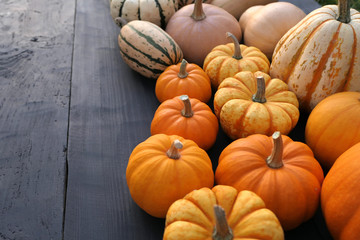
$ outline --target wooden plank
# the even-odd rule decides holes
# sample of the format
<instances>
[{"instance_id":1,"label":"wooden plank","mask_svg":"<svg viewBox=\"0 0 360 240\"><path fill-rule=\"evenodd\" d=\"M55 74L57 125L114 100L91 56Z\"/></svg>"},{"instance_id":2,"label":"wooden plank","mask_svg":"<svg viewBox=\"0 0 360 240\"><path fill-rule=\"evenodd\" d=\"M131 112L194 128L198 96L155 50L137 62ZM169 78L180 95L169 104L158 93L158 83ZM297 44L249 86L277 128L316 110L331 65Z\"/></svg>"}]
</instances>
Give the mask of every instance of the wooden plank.
<instances>
[{"instance_id":1,"label":"wooden plank","mask_svg":"<svg viewBox=\"0 0 360 240\"><path fill-rule=\"evenodd\" d=\"M66 153L68 122L69 97L71 74L71 66L75 4L71 1L61 0L52 2L41 0L24 0L12 1L7 0L1 1L0 22L0 161L0 239L62 239L65 188L66 178Z\"/></svg>"},{"instance_id":2,"label":"wooden plank","mask_svg":"<svg viewBox=\"0 0 360 240\"><path fill-rule=\"evenodd\" d=\"M117 42L117 37L119 30L110 17L108 0L77 0L75 30L75 45L73 69L68 155L68 182L65 220L64 239L161 239L164 227L164 220L151 217L140 209L132 200L127 187L125 173L129 155L135 146L150 136L150 124L154 113L159 104L154 93L155 82L141 76L130 69L121 59ZM329 239L320 233L314 218L297 229L287 233L287 239ZM215 148L209 149L209 154L213 161L213 165L215 170L219 153L230 141L221 130ZM295 131L303 131L299 128L292 133L296 135ZM306 119L302 119L304 125Z\"/></svg>"}]
</instances>

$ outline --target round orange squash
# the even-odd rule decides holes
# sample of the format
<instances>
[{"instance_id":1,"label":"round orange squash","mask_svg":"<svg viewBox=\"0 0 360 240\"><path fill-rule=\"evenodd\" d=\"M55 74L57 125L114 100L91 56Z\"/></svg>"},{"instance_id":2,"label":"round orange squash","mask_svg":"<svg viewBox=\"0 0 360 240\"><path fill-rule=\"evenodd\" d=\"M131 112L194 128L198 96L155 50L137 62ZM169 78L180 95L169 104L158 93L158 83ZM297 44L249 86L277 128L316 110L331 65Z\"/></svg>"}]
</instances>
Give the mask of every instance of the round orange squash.
<instances>
[{"instance_id":1,"label":"round orange squash","mask_svg":"<svg viewBox=\"0 0 360 240\"><path fill-rule=\"evenodd\" d=\"M218 185L213 188L202 188L191 192L182 199L178 200L171 205L167 213L163 240L175 240L212 239L216 240L233 239L256 239L263 239L280 240L284 239L284 234L280 224L277 218L273 212L266 208L262 199L254 193L250 191L238 191L230 186Z\"/></svg>"},{"instance_id":2,"label":"round orange squash","mask_svg":"<svg viewBox=\"0 0 360 240\"><path fill-rule=\"evenodd\" d=\"M160 218L165 218L167 210L173 202L184 197L185 195L193 190L205 187L212 187L214 183L214 177L211 160L205 151L197 146L197 144L191 140L186 140L180 136L172 135L158 134L150 137L135 147L130 155L126 171L126 178L129 190L132 198L138 206L152 216Z\"/></svg>"},{"instance_id":3,"label":"round orange squash","mask_svg":"<svg viewBox=\"0 0 360 240\"><path fill-rule=\"evenodd\" d=\"M214 96L214 111L220 121L221 126L225 133L232 139L242 138L255 133L270 135L277 131L287 135L295 126L299 118L298 102L295 94L288 90L288 85L279 79L271 79L269 75L260 71L253 73L248 71L238 72L235 76L225 79L220 85Z\"/></svg>"},{"instance_id":4,"label":"round orange squash","mask_svg":"<svg viewBox=\"0 0 360 240\"><path fill-rule=\"evenodd\" d=\"M195 3L184 6L172 15L168 22L165 30L175 41L180 47L186 60L197 65L202 66L206 56L215 46L226 43L224 36L226 32L232 32L238 40L242 39L240 26L236 18L235 18L225 10L219 7L209 4L204 3L200 0L195 0Z\"/></svg>"},{"instance_id":5,"label":"round orange squash","mask_svg":"<svg viewBox=\"0 0 360 240\"><path fill-rule=\"evenodd\" d=\"M272 137L260 134L256 134L240 139L234 141L225 148L220 155L217 168L215 174L215 181L217 184L233 186L239 191L245 190L249 190L254 192L264 200L266 206L276 214L284 230L289 230L297 227L302 223L310 219L315 213L319 205L319 201L321 186L324 176L323 171L319 163L315 159L311 150L307 145L301 142L292 141L288 136L275 132Z\"/></svg>"},{"instance_id":6,"label":"round orange squash","mask_svg":"<svg viewBox=\"0 0 360 240\"><path fill-rule=\"evenodd\" d=\"M270 76L282 79L289 85L289 89L295 92L300 102L300 108L306 111L310 111L324 98L337 92L346 91L360 91L360 12L349 8L350 0L339 0L339 6L333 5L327 5L311 12L302 20L285 34L279 41L275 49L270 69Z\"/></svg>"},{"instance_id":7,"label":"round orange squash","mask_svg":"<svg viewBox=\"0 0 360 240\"><path fill-rule=\"evenodd\" d=\"M359 203L360 193L359 183L360 179L360 143L358 143L339 156L330 170L327 174L324 180L321 192L321 208L329 231L335 240L356 240L360 239L360 227L359 229L360 221L360 207Z\"/></svg>"},{"instance_id":8,"label":"round orange squash","mask_svg":"<svg viewBox=\"0 0 360 240\"><path fill-rule=\"evenodd\" d=\"M182 138L193 140L200 147L205 150L210 149L215 143L219 127L218 120L208 105L194 98L190 98L186 95L181 95L165 101L159 106L154 115L151 125L151 135L162 133L170 135L178 135L184 137Z\"/></svg>"},{"instance_id":9,"label":"round orange squash","mask_svg":"<svg viewBox=\"0 0 360 240\"><path fill-rule=\"evenodd\" d=\"M227 38L231 38L233 43L219 45L212 49L206 57L204 61L203 69L208 75L210 79L212 85L215 90L219 85L225 78L234 76L237 73L243 71L249 71L253 72L260 71L267 73L269 72L269 67L270 63L265 54L261 52L258 48L254 47L249 47L245 45L239 43L236 37L231 33L229 32L226 34Z\"/></svg>"},{"instance_id":10,"label":"round orange squash","mask_svg":"<svg viewBox=\"0 0 360 240\"><path fill-rule=\"evenodd\" d=\"M169 66L159 77L156 82L155 91L157 99L161 102L182 95L187 95L191 98L195 98L203 102L208 102L212 95L211 84L208 75L204 72L202 68L195 64L189 64L184 58L181 63L174 65Z\"/></svg>"},{"instance_id":11,"label":"round orange squash","mask_svg":"<svg viewBox=\"0 0 360 240\"><path fill-rule=\"evenodd\" d=\"M305 140L307 144L313 151L316 159L321 163L324 168L329 169L340 155L352 146L360 141L360 92L341 92L332 95L324 99L313 109L308 118L305 129Z\"/></svg>"}]
</instances>

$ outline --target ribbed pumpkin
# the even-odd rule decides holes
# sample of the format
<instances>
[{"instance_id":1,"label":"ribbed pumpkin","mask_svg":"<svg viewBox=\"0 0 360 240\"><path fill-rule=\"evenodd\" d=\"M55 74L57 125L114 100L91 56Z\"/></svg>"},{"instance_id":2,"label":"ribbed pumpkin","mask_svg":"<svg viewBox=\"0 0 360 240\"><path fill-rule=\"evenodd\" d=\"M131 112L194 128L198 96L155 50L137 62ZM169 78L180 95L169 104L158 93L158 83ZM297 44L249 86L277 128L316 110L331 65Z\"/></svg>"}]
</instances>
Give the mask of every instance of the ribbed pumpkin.
<instances>
[{"instance_id":1,"label":"ribbed pumpkin","mask_svg":"<svg viewBox=\"0 0 360 240\"><path fill-rule=\"evenodd\" d=\"M213 88L216 89L219 85L225 78L234 76L237 73L243 71L249 71L253 72L260 71L267 73L269 72L269 67L270 63L265 54L264 54L257 48L253 47L249 47L245 45L239 43L237 39L231 32L226 33L226 37L231 38L232 42L227 44L219 45L212 49L206 57L204 61L203 69L208 75L212 84Z\"/></svg>"},{"instance_id":2,"label":"ribbed pumpkin","mask_svg":"<svg viewBox=\"0 0 360 240\"><path fill-rule=\"evenodd\" d=\"M230 186L218 185L211 189L207 188L202 188L191 192L182 199L178 200L171 205L167 214L164 233L163 240L177 240L212 239L217 240L234 239L263 239L280 240L284 239L284 234L280 224L275 214L265 207L263 200L253 192L249 191L238 191Z\"/></svg>"},{"instance_id":3,"label":"ribbed pumpkin","mask_svg":"<svg viewBox=\"0 0 360 240\"><path fill-rule=\"evenodd\" d=\"M241 38L241 31L239 23L233 16L223 9L213 5L204 3L204 5L201 0L195 0L195 3L187 5L178 10L170 19L166 27L166 31L179 45L183 52L185 59L190 62L202 66L206 56L215 46L226 43L226 39L224 37L226 32L232 32L239 41Z\"/></svg>"},{"instance_id":4,"label":"ribbed pumpkin","mask_svg":"<svg viewBox=\"0 0 360 240\"><path fill-rule=\"evenodd\" d=\"M332 95L324 99L313 109L308 118L305 129L305 139L307 144L313 151L317 160L322 164L324 168L329 169L340 155L352 146L360 141L360 92L340 92Z\"/></svg>"},{"instance_id":5,"label":"ribbed pumpkin","mask_svg":"<svg viewBox=\"0 0 360 240\"><path fill-rule=\"evenodd\" d=\"M169 66L181 62L183 55L181 50L177 43L162 29L156 25L150 22L141 20L134 20L122 26L122 27L118 37L118 42L121 55L125 63L131 68L145 77L153 79L157 79L162 72Z\"/></svg>"},{"instance_id":6,"label":"ribbed pumpkin","mask_svg":"<svg viewBox=\"0 0 360 240\"><path fill-rule=\"evenodd\" d=\"M360 196L360 190L359 186L360 176L360 143L358 143L341 154L325 177L322 188L321 195L321 204L322 210L326 223L328 229L335 240L356 240L360 239L360 227L359 229L360 221L360 206L359 202Z\"/></svg>"},{"instance_id":7,"label":"ribbed pumpkin","mask_svg":"<svg viewBox=\"0 0 360 240\"><path fill-rule=\"evenodd\" d=\"M210 80L208 76L201 67L195 64L188 63L184 58L182 62L175 65L172 65L165 69L163 73L159 77L156 82L155 91L157 99L161 102L175 97L181 95L187 95L191 98L195 98L203 102L208 102L212 96L212 92Z\"/></svg>"},{"instance_id":8,"label":"ribbed pumpkin","mask_svg":"<svg viewBox=\"0 0 360 240\"><path fill-rule=\"evenodd\" d=\"M170 135L178 135L183 137L183 138L192 140L198 144L202 149L207 150L212 147L216 140L218 129L218 120L208 105L194 98L190 99L187 95L183 95L164 101L157 109L151 123L151 135L162 133Z\"/></svg>"},{"instance_id":9,"label":"ribbed pumpkin","mask_svg":"<svg viewBox=\"0 0 360 240\"><path fill-rule=\"evenodd\" d=\"M294 229L302 223L310 219L315 213L319 205L319 200L322 182L324 177L322 168L319 163L315 159L311 150L307 145L301 142L296 142L285 135L281 135L280 132L275 132L272 137L260 134L256 134L240 139L234 141L223 150L219 158L218 165L215 174L215 181L217 184L233 186L239 191L245 190L249 190L254 192L264 200L266 207L273 211L279 219L284 230Z\"/></svg>"},{"instance_id":10,"label":"ribbed pumpkin","mask_svg":"<svg viewBox=\"0 0 360 240\"><path fill-rule=\"evenodd\" d=\"M135 20L142 20L151 22L161 27L161 28L165 28L166 25L171 16L178 10L178 5L177 1L171 0L112 0L110 3L110 14L114 20L119 17L123 18L128 22Z\"/></svg>"},{"instance_id":11,"label":"ribbed pumpkin","mask_svg":"<svg viewBox=\"0 0 360 240\"><path fill-rule=\"evenodd\" d=\"M300 108L310 111L323 99L328 96L337 92L344 91L360 91L360 12L349 8L349 0L339 0L339 6L333 5L328 5L315 10L309 14L301 21L286 33L278 43L275 49L272 62L270 69L270 75L281 79L288 83L290 89L296 93L300 103Z\"/></svg>"},{"instance_id":12,"label":"ribbed pumpkin","mask_svg":"<svg viewBox=\"0 0 360 240\"><path fill-rule=\"evenodd\" d=\"M298 102L294 93L288 90L288 85L279 79L273 79L267 74L259 71L254 73L248 71L238 72L235 76L225 79L220 85L214 96L214 111L220 121L221 126L224 131L230 138L235 139L245 137L249 135L257 133L261 134L272 135L275 131L279 131L283 134L288 134L294 128L298 121L299 117Z\"/></svg>"},{"instance_id":13,"label":"ribbed pumpkin","mask_svg":"<svg viewBox=\"0 0 360 240\"><path fill-rule=\"evenodd\" d=\"M138 206L152 216L160 218L165 218L167 210L173 202L184 197L185 195L193 190L205 187L212 187L214 182L214 177L211 160L205 151L197 146L192 140L187 140L179 136L173 135L158 134L150 137L135 147L130 155L126 171L126 178L132 199L136 202Z\"/></svg>"}]
</instances>

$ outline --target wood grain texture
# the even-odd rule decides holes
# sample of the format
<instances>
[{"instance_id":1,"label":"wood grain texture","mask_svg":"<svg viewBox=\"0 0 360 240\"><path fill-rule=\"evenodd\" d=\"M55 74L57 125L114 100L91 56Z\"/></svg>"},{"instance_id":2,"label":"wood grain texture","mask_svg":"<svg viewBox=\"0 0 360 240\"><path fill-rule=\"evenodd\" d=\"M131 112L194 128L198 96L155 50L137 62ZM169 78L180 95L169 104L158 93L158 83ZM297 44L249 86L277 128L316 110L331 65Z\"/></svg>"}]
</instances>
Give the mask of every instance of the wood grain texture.
<instances>
[{"instance_id":1,"label":"wood grain texture","mask_svg":"<svg viewBox=\"0 0 360 240\"><path fill-rule=\"evenodd\" d=\"M66 152L68 120L69 95L71 75L71 61L73 41L75 4L71 1L62 0L45 3L41 0L22 0L16 1L2 0L0 14L0 165L0 239L62 239L66 167Z\"/></svg>"}]
</instances>

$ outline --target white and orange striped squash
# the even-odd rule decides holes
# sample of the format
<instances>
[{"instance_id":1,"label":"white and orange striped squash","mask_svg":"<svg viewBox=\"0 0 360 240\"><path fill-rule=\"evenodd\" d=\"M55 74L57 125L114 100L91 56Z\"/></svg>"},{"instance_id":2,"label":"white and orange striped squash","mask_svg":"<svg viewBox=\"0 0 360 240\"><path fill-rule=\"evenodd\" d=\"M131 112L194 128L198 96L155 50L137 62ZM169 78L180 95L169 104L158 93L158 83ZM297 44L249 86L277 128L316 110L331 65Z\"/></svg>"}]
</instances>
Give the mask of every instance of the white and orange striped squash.
<instances>
[{"instance_id":1,"label":"white and orange striped squash","mask_svg":"<svg viewBox=\"0 0 360 240\"><path fill-rule=\"evenodd\" d=\"M270 68L270 75L274 78L280 78L289 85L289 89L295 92L299 100L300 108L307 111L311 111L322 99L337 92L346 91L360 91L360 13L354 9L350 9L349 0L339 0L339 5L327 5L317 9L310 13L301 21L286 33L280 40L275 48L272 61Z\"/></svg>"}]
</instances>

